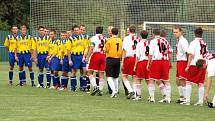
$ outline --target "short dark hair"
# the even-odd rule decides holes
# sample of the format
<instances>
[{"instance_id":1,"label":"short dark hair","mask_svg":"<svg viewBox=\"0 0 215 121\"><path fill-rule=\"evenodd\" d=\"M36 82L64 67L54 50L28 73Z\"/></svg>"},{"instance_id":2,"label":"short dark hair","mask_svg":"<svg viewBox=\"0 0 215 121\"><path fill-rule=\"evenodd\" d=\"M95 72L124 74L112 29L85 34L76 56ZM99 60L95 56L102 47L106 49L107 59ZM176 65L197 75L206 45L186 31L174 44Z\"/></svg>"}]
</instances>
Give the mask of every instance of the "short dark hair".
<instances>
[{"instance_id":1,"label":"short dark hair","mask_svg":"<svg viewBox=\"0 0 215 121\"><path fill-rule=\"evenodd\" d=\"M160 29L153 29L152 33L155 35L160 35L161 31L160 33Z\"/></svg>"},{"instance_id":2,"label":"short dark hair","mask_svg":"<svg viewBox=\"0 0 215 121\"><path fill-rule=\"evenodd\" d=\"M174 27L174 29L178 29L181 33L183 31L181 27L182 26L178 26L178 25Z\"/></svg>"},{"instance_id":3,"label":"short dark hair","mask_svg":"<svg viewBox=\"0 0 215 121\"><path fill-rule=\"evenodd\" d=\"M45 29L45 27L43 26L39 26L38 29L39 31L41 28Z\"/></svg>"},{"instance_id":4,"label":"short dark hair","mask_svg":"<svg viewBox=\"0 0 215 121\"><path fill-rule=\"evenodd\" d=\"M10 29L10 31L13 27L17 27L18 29L18 26L16 25L12 25Z\"/></svg>"},{"instance_id":5,"label":"short dark hair","mask_svg":"<svg viewBox=\"0 0 215 121\"><path fill-rule=\"evenodd\" d=\"M68 33L66 31L62 31L59 33Z\"/></svg>"},{"instance_id":6,"label":"short dark hair","mask_svg":"<svg viewBox=\"0 0 215 121\"><path fill-rule=\"evenodd\" d=\"M166 37L167 35L165 31L163 30L161 30L160 35L162 37Z\"/></svg>"},{"instance_id":7,"label":"short dark hair","mask_svg":"<svg viewBox=\"0 0 215 121\"><path fill-rule=\"evenodd\" d=\"M79 28L79 26L77 25L73 25L72 28L73 32L75 28Z\"/></svg>"},{"instance_id":8,"label":"short dark hair","mask_svg":"<svg viewBox=\"0 0 215 121\"><path fill-rule=\"evenodd\" d=\"M140 36L144 39L147 39L148 35L148 32L144 30L140 32Z\"/></svg>"},{"instance_id":9,"label":"short dark hair","mask_svg":"<svg viewBox=\"0 0 215 121\"><path fill-rule=\"evenodd\" d=\"M203 31L204 30L200 27L199 27L195 29L194 33L196 37L202 37Z\"/></svg>"},{"instance_id":10,"label":"short dark hair","mask_svg":"<svg viewBox=\"0 0 215 121\"><path fill-rule=\"evenodd\" d=\"M97 28L96 26L96 34L102 34L103 32L103 27L102 26L98 26Z\"/></svg>"},{"instance_id":11,"label":"short dark hair","mask_svg":"<svg viewBox=\"0 0 215 121\"><path fill-rule=\"evenodd\" d=\"M87 27L83 24L80 24L79 28L80 27Z\"/></svg>"},{"instance_id":12,"label":"short dark hair","mask_svg":"<svg viewBox=\"0 0 215 121\"><path fill-rule=\"evenodd\" d=\"M134 33L135 33L136 29L135 25L131 25L130 27L129 25L129 32Z\"/></svg>"},{"instance_id":13,"label":"short dark hair","mask_svg":"<svg viewBox=\"0 0 215 121\"><path fill-rule=\"evenodd\" d=\"M54 32L52 33L57 34L56 30L50 30L50 32Z\"/></svg>"},{"instance_id":14,"label":"short dark hair","mask_svg":"<svg viewBox=\"0 0 215 121\"><path fill-rule=\"evenodd\" d=\"M20 29L25 28L27 29L27 26L25 25L21 25Z\"/></svg>"},{"instance_id":15,"label":"short dark hair","mask_svg":"<svg viewBox=\"0 0 215 121\"><path fill-rule=\"evenodd\" d=\"M114 35L118 35L118 29L116 28L112 28L111 31L112 34Z\"/></svg>"}]
</instances>

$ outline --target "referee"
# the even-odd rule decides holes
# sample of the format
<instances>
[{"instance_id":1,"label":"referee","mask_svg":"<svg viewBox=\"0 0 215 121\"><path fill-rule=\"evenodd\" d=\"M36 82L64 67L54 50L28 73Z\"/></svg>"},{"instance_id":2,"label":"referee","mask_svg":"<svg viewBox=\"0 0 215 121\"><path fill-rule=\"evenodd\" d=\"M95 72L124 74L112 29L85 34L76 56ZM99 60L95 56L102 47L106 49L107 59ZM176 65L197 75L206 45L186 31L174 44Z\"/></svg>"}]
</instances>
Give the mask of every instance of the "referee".
<instances>
[{"instance_id":1,"label":"referee","mask_svg":"<svg viewBox=\"0 0 215 121\"><path fill-rule=\"evenodd\" d=\"M105 70L108 82L109 85L112 91L111 97L113 98L117 97L119 82L118 84L118 79L120 71L120 61L122 54L122 41L121 39L117 37L118 33L118 29L116 28L112 28L111 33L112 31L112 36L107 42L105 45L106 61L106 68Z\"/></svg>"}]
</instances>

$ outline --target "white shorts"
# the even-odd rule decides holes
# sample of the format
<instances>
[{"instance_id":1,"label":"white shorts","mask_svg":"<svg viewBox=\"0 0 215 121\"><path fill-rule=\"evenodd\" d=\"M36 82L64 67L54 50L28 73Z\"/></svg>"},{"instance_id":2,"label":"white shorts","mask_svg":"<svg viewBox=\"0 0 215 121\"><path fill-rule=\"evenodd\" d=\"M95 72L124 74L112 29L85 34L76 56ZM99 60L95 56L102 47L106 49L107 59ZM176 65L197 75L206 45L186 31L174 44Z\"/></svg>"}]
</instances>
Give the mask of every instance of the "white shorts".
<instances>
[{"instance_id":1,"label":"white shorts","mask_svg":"<svg viewBox=\"0 0 215 121\"><path fill-rule=\"evenodd\" d=\"M210 59L212 60L208 60L207 70L208 74L208 77L215 76L215 59Z\"/></svg>"}]
</instances>

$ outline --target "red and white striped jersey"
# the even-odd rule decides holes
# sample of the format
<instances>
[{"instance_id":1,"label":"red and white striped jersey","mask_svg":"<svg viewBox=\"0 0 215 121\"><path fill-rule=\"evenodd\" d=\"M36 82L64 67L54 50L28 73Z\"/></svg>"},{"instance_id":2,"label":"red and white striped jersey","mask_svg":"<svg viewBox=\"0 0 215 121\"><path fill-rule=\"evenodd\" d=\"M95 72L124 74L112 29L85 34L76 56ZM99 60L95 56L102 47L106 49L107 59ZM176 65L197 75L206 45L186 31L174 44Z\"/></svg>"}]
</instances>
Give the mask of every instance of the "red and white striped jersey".
<instances>
[{"instance_id":1,"label":"red and white striped jersey","mask_svg":"<svg viewBox=\"0 0 215 121\"><path fill-rule=\"evenodd\" d=\"M169 60L168 54L172 53L173 51L169 43L166 39L167 38L159 37L161 36L156 36L155 38L151 40L149 48L149 55L152 55L152 60Z\"/></svg>"},{"instance_id":2,"label":"red and white striped jersey","mask_svg":"<svg viewBox=\"0 0 215 121\"><path fill-rule=\"evenodd\" d=\"M190 54L194 55L193 56L191 63L191 65L196 65L196 62L200 59L205 59L210 57L207 46L207 43L202 40L204 39L200 38L195 38L190 44L188 48L188 49L187 53Z\"/></svg>"},{"instance_id":3,"label":"red and white striped jersey","mask_svg":"<svg viewBox=\"0 0 215 121\"><path fill-rule=\"evenodd\" d=\"M126 53L125 57L134 57L136 54L136 47L138 42L140 41L138 37L134 34L130 34L124 38L122 47L124 51L125 49Z\"/></svg>"},{"instance_id":4,"label":"red and white striped jersey","mask_svg":"<svg viewBox=\"0 0 215 121\"><path fill-rule=\"evenodd\" d=\"M176 43L176 57L177 61L187 61L187 50L189 46L189 44L187 40L187 39L182 36L180 36Z\"/></svg>"},{"instance_id":5,"label":"red and white striped jersey","mask_svg":"<svg viewBox=\"0 0 215 121\"><path fill-rule=\"evenodd\" d=\"M150 41L148 41L144 39L143 40L139 40L141 41L137 44L136 51L136 57L140 60L138 61L148 60L149 50Z\"/></svg>"},{"instance_id":6,"label":"red and white striped jersey","mask_svg":"<svg viewBox=\"0 0 215 121\"><path fill-rule=\"evenodd\" d=\"M94 47L93 52L94 53L99 52L100 53L104 53L104 46L106 42L107 38L105 37L101 34L97 34L90 39L91 41L91 46L93 46Z\"/></svg>"}]
</instances>

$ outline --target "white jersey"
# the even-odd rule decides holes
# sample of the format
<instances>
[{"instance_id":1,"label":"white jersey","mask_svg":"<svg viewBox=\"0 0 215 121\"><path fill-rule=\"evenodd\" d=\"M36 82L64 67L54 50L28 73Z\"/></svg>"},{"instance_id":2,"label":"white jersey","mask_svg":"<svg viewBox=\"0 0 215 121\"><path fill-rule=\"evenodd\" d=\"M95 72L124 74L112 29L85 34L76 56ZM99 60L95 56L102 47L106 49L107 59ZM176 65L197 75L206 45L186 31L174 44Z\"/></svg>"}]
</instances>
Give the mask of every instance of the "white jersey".
<instances>
[{"instance_id":1,"label":"white jersey","mask_svg":"<svg viewBox=\"0 0 215 121\"><path fill-rule=\"evenodd\" d=\"M145 40L141 40L137 45L136 48L136 57L140 60L138 61L148 60L149 50L150 41Z\"/></svg>"},{"instance_id":2,"label":"white jersey","mask_svg":"<svg viewBox=\"0 0 215 121\"><path fill-rule=\"evenodd\" d=\"M122 47L124 51L125 49L126 53L125 57L135 57L136 53L136 46L139 41L138 37L134 34L130 34L124 38Z\"/></svg>"},{"instance_id":3,"label":"white jersey","mask_svg":"<svg viewBox=\"0 0 215 121\"><path fill-rule=\"evenodd\" d=\"M97 34L91 38L91 46L93 46L94 47L93 52L94 53L98 53L96 52L103 53L104 53L104 46L106 41L106 37L105 37L101 34Z\"/></svg>"},{"instance_id":4,"label":"white jersey","mask_svg":"<svg viewBox=\"0 0 215 121\"><path fill-rule=\"evenodd\" d=\"M152 60L169 60L169 58L168 54L172 53L173 51L169 43L165 38L158 36L155 37L155 38L150 41L149 50L149 55L153 56L152 57Z\"/></svg>"},{"instance_id":5,"label":"white jersey","mask_svg":"<svg viewBox=\"0 0 215 121\"><path fill-rule=\"evenodd\" d=\"M187 61L187 50L189 46L189 44L187 40L187 39L182 36L181 37L180 35L179 40L177 40L176 47L176 57L177 61Z\"/></svg>"},{"instance_id":6,"label":"white jersey","mask_svg":"<svg viewBox=\"0 0 215 121\"><path fill-rule=\"evenodd\" d=\"M190 54L194 55L193 56L191 63L191 65L196 65L196 63L199 59L203 59L207 57L209 53L208 52L207 45L203 40L202 38L195 38L190 44L188 48L188 49L187 53Z\"/></svg>"}]
</instances>

